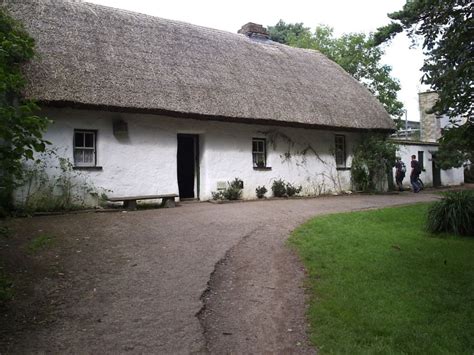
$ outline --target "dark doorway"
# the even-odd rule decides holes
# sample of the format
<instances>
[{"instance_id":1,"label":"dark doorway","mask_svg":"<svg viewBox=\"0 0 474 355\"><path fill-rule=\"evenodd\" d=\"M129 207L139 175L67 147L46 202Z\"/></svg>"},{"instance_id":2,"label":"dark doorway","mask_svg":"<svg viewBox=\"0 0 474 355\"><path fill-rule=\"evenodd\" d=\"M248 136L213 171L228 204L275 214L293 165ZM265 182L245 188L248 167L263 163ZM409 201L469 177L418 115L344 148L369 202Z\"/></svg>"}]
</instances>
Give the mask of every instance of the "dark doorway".
<instances>
[{"instance_id":1,"label":"dark doorway","mask_svg":"<svg viewBox=\"0 0 474 355\"><path fill-rule=\"evenodd\" d=\"M434 153L432 156L432 163L433 181L433 186L436 187L440 187L441 185L441 169L437 166L436 161L436 156Z\"/></svg>"},{"instance_id":2,"label":"dark doorway","mask_svg":"<svg viewBox=\"0 0 474 355\"><path fill-rule=\"evenodd\" d=\"M198 198L199 193L198 189L199 179L198 140L198 135L182 134L178 134L177 137L178 144L177 155L177 169L179 193L180 199L187 199Z\"/></svg>"}]
</instances>

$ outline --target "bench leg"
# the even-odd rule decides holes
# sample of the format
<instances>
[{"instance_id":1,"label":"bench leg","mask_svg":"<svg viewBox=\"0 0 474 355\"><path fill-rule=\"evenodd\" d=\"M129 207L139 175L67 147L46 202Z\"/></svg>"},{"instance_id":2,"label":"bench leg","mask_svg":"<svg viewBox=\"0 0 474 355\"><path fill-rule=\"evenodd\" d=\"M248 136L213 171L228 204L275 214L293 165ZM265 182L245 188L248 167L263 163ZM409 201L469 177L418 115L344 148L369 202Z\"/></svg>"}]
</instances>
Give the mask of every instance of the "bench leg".
<instances>
[{"instance_id":1,"label":"bench leg","mask_svg":"<svg viewBox=\"0 0 474 355\"><path fill-rule=\"evenodd\" d=\"M136 210L137 208L137 204L136 200L126 200L128 201L124 201L124 208L128 210Z\"/></svg>"},{"instance_id":2,"label":"bench leg","mask_svg":"<svg viewBox=\"0 0 474 355\"><path fill-rule=\"evenodd\" d=\"M162 200L161 207L166 208L172 208L176 206L174 198L163 198Z\"/></svg>"}]
</instances>

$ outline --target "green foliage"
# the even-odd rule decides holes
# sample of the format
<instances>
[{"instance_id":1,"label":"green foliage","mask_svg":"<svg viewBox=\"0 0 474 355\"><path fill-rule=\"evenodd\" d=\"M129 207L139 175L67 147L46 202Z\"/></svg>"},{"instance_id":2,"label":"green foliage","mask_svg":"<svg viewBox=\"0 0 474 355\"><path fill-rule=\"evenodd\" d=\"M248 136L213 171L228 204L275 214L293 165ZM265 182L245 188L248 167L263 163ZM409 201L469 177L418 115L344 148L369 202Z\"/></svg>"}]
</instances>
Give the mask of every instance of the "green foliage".
<instances>
[{"instance_id":1,"label":"green foliage","mask_svg":"<svg viewBox=\"0 0 474 355\"><path fill-rule=\"evenodd\" d=\"M273 196L276 197L291 197L301 192L302 188L302 186L295 186L288 182L286 182L282 179L277 179L279 180L274 180L272 187Z\"/></svg>"},{"instance_id":2,"label":"green foliage","mask_svg":"<svg viewBox=\"0 0 474 355\"><path fill-rule=\"evenodd\" d=\"M385 135L369 133L364 135L361 139L360 143L355 147L351 170L351 177L354 188L358 191L371 191L382 190L385 182L387 181L387 177L392 175L391 170L395 163L396 153L396 145L389 141Z\"/></svg>"},{"instance_id":3,"label":"green foliage","mask_svg":"<svg viewBox=\"0 0 474 355\"><path fill-rule=\"evenodd\" d=\"M288 44L292 42L297 38L299 38L308 34L308 28L304 27L303 23L287 24L281 20L274 26L270 26L268 29L272 40L284 44Z\"/></svg>"},{"instance_id":4,"label":"green foliage","mask_svg":"<svg viewBox=\"0 0 474 355\"><path fill-rule=\"evenodd\" d=\"M439 141L439 149L436 153L435 160L436 164L442 169L448 169L454 167L460 167L467 161L474 161L474 122L468 122L460 126L456 126L448 129L443 132L443 135Z\"/></svg>"},{"instance_id":5,"label":"green foliage","mask_svg":"<svg viewBox=\"0 0 474 355\"><path fill-rule=\"evenodd\" d=\"M22 159L32 160L34 151L44 151L47 143L41 137L50 120L38 116L34 114L39 108L34 102L22 99L21 93L26 83L21 72L21 66L34 56L34 40L30 37L19 23L14 20L0 6L0 145L0 209L6 210L11 208L11 194L16 185L16 180L22 177Z\"/></svg>"},{"instance_id":6,"label":"green foliage","mask_svg":"<svg viewBox=\"0 0 474 355\"><path fill-rule=\"evenodd\" d=\"M452 233L457 235L474 236L474 191L453 191L445 193L442 199L431 206L428 213L427 224L428 231L435 233Z\"/></svg>"},{"instance_id":7,"label":"green foliage","mask_svg":"<svg viewBox=\"0 0 474 355\"><path fill-rule=\"evenodd\" d=\"M243 182L240 178L236 178L232 181L227 183L228 186L224 190L215 192L211 192L213 201L214 200L237 200L241 198L243 186Z\"/></svg>"},{"instance_id":8,"label":"green foliage","mask_svg":"<svg viewBox=\"0 0 474 355\"><path fill-rule=\"evenodd\" d=\"M27 247L29 252L32 253L36 253L40 251L48 248L54 243L55 239L53 236L49 235L40 235L29 242Z\"/></svg>"},{"instance_id":9,"label":"green foliage","mask_svg":"<svg viewBox=\"0 0 474 355\"><path fill-rule=\"evenodd\" d=\"M401 117L403 110L403 104L397 100L397 92L401 89L398 81L391 76L391 67L381 64L381 59L384 53L382 49L373 46L373 36L360 33L345 34L340 37L335 37L332 28L324 25L317 27L313 33L301 23L287 24L281 20L275 25L268 28L271 38L276 41L295 47L314 49L319 51L338 64L356 79L366 86L371 93L375 95L384 106L388 113L397 118Z\"/></svg>"},{"instance_id":10,"label":"green foliage","mask_svg":"<svg viewBox=\"0 0 474 355\"><path fill-rule=\"evenodd\" d=\"M439 98L433 109L434 112L452 117L463 115L470 118L471 122L474 115L472 100L473 94L474 71L473 60L473 29L474 23L472 1L466 0L414 0L406 2L402 10L387 15L393 20L389 25L379 28L374 38L377 45L389 40L405 29L414 43L422 36L423 41L422 45L426 58L422 70L424 74L422 82L428 85L439 94Z\"/></svg>"},{"instance_id":11,"label":"green foliage","mask_svg":"<svg viewBox=\"0 0 474 355\"><path fill-rule=\"evenodd\" d=\"M259 199L263 198L268 190L267 189L265 186L258 186L256 189L256 194Z\"/></svg>"},{"instance_id":12,"label":"green foliage","mask_svg":"<svg viewBox=\"0 0 474 355\"><path fill-rule=\"evenodd\" d=\"M292 234L289 241L297 250L307 272L307 291L309 298L308 320L310 324L309 337L320 353L333 354L453 354L470 353L474 351L473 303L474 283L472 279L474 272L474 239L457 237L452 235L444 238L433 238L425 229L426 214L430 204L416 204L416 205L368 211L329 215L316 218L301 226Z\"/></svg>"},{"instance_id":13,"label":"green foliage","mask_svg":"<svg viewBox=\"0 0 474 355\"><path fill-rule=\"evenodd\" d=\"M286 186L286 195L289 197L291 197L300 193L302 189L302 186L295 186L290 183L287 183Z\"/></svg>"},{"instance_id":14,"label":"green foliage","mask_svg":"<svg viewBox=\"0 0 474 355\"><path fill-rule=\"evenodd\" d=\"M80 172L73 170L73 164L66 158L61 157L53 150L48 150L40 155L41 159L31 162L23 164L23 177L18 183L18 193L23 195L23 203L20 207L20 211L28 214L36 212L45 212L74 210L84 208L87 204L89 196L95 200L95 196L99 197L99 189L105 196L105 190L96 188L86 177L82 176Z\"/></svg>"},{"instance_id":15,"label":"green foliage","mask_svg":"<svg viewBox=\"0 0 474 355\"><path fill-rule=\"evenodd\" d=\"M279 179L274 181L271 188L273 193L273 196L278 197L282 197L286 196L286 190L285 181L281 179Z\"/></svg>"}]
</instances>

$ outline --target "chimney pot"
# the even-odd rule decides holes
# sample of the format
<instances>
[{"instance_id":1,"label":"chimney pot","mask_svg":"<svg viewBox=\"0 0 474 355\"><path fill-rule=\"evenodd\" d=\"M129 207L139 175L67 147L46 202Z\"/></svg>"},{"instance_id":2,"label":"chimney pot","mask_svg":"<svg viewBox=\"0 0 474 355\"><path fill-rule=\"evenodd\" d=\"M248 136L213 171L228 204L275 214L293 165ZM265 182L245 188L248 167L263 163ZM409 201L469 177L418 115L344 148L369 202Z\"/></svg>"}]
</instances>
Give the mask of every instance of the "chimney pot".
<instances>
[{"instance_id":1,"label":"chimney pot","mask_svg":"<svg viewBox=\"0 0 474 355\"><path fill-rule=\"evenodd\" d=\"M239 34L243 34L250 38L267 39L271 38L270 37L265 27L261 25L250 22L246 24L242 26L242 27L238 32Z\"/></svg>"}]
</instances>

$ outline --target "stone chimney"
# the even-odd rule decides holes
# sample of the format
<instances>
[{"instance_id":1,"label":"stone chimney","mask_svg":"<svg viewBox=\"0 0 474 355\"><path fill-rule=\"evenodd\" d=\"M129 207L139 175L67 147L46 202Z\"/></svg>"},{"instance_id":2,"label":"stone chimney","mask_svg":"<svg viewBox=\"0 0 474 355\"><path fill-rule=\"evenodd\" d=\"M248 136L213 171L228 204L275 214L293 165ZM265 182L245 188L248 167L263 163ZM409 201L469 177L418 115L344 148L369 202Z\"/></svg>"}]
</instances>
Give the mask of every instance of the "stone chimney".
<instances>
[{"instance_id":1,"label":"stone chimney","mask_svg":"<svg viewBox=\"0 0 474 355\"><path fill-rule=\"evenodd\" d=\"M239 34L243 34L250 38L261 39L266 40L270 38L270 37L266 29L261 25L250 22L246 24L242 26L242 27L238 32Z\"/></svg>"},{"instance_id":2,"label":"stone chimney","mask_svg":"<svg viewBox=\"0 0 474 355\"><path fill-rule=\"evenodd\" d=\"M423 92L419 94L420 123L421 136L420 134L421 141L430 142L436 142L441 136L441 132L440 121L434 113L427 113L434 105L438 98L437 92Z\"/></svg>"}]
</instances>

